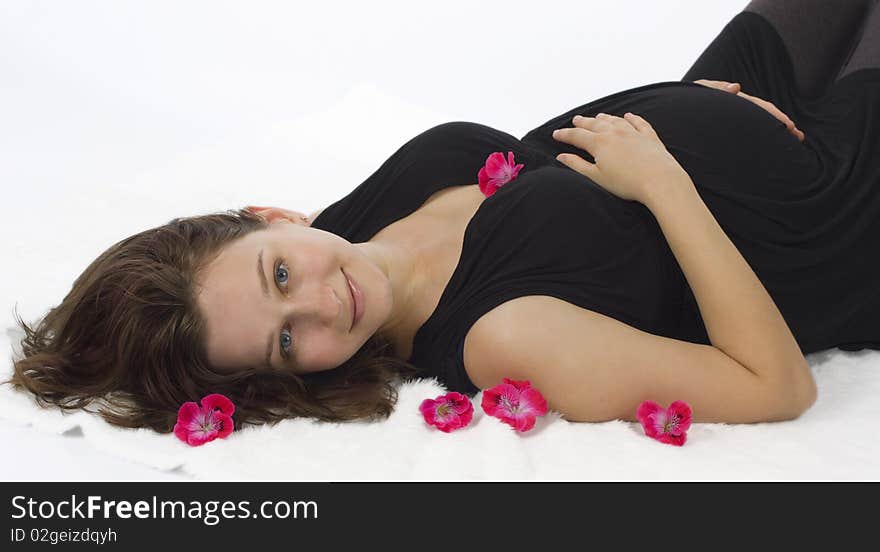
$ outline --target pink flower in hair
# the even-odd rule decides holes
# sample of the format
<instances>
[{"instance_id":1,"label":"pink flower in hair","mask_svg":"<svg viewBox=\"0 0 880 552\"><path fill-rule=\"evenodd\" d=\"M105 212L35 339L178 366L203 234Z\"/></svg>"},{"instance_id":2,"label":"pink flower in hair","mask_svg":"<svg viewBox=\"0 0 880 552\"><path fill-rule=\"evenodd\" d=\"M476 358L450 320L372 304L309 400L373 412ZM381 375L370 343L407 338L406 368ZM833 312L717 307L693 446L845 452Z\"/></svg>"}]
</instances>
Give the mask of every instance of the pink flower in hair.
<instances>
[{"instance_id":1,"label":"pink flower in hair","mask_svg":"<svg viewBox=\"0 0 880 552\"><path fill-rule=\"evenodd\" d=\"M465 427L471 422L474 410L471 401L467 396L457 392L450 392L435 399L425 399L420 406L420 410L426 422L430 425L436 426L440 430L447 433Z\"/></svg>"},{"instance_id":2,"label":"pink flower in hair","mask_svg":"<svg viewBox=\"0 0 880 552\"><path fill-rule=\"evenodd\" d=\"M502 152L494 152L489 155L484 166L478 171L478 178L479 188L486 197L490 197L503 185L516 178L519 172L524 165L514 163L514 153L508 150L508 156L506 161Z\"/></svg>"},{"instance_id":3,"label":"pink flower in hair","mask_svg":"<svg viewBox=\"0 0 880 552\"><path fill-rule=\"evenodd\" d=\"M637 408L637 418L641 423L647 436L664 443L681 446L686 442L686 433L691 424L692 414L690 406L683 401L674 401L668 408L664 408L652 401L645 401Z\"/></svg>"},{"instance_id":4,"label":"pink flower in hair","mask_svg":"<svg viewBox=\"0 0 880 552\"><path fill-rule=\"evenodd\" d=\"M519 432L524 432L533 428L537 416L544 416L548 410L546 401L539 391L531 386L529 380L515 381L505 377L502 383L484 391L482 399L482 408L488 415L498 418Z\"/></svg>"},{"instance_id":5,"label":"pink flower in hair","mask_svg":"<svg viewBox=\"0 0 880 552\"><path fill-rule=\"evenodd\" d=\"M230 399L221 394L210 394L200 399L201 406L191 401L185 402L179 409L177 422L173 429L174 434L182 441L192 446L199 446L218 438L225 438L234 430L234 424L231 417L234 412L234 406Z\"/></svg>"}]
</instances>

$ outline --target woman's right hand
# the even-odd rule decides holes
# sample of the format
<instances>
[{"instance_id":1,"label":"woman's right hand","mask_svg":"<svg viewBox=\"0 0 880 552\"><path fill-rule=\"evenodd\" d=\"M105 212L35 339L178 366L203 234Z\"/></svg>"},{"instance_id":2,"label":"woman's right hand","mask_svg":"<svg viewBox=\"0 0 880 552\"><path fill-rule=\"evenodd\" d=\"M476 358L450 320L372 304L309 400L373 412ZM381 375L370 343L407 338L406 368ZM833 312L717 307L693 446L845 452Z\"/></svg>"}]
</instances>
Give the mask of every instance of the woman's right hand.
<instances>
[{"instance_id":1,"label":"woman's right hand","mask_svg":"<svg viewBox=\"0 0 880 552\"><path fill-rule=\"evenodd\" d=\"M625 200L634 200L643 203L656 191L650 188L670 183L691 182L688 173L669 152L651 125L643 118L628 111L623 118L601 112L595 117L574 116L573 122L574 128L561 128L552 133L553 138L586 151L594 158L595 163L590 163L579 155L564 153L558 155L557 160L574 170L584 175L613 194Z\"/></svg>"},{"instance_id":2,"label":"woman's right hand","mask_svg":"<svg viewBox=\"0 0 880 552\"><path fill-rule=\"evenodd\" d=\"M804 140L805 135L788 116L772 103L766 100L741 92L741 84L718 80L698 79L694 83L727 92L736 94L754 103L767 111L776 118L785 124L789 131L800 141Z\"/></svg>"}]
</instances>

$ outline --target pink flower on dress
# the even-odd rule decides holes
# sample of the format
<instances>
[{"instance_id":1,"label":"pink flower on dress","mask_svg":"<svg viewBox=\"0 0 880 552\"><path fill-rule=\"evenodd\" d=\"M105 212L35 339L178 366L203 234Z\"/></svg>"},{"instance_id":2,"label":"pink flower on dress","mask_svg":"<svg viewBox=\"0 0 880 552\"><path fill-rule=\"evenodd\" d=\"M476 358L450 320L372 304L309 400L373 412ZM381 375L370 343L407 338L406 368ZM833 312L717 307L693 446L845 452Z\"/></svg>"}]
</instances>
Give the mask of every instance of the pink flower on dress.
<instances>
[{"instance_id":1,"label":"pink flower on dress","mask_svg":"<svg viewBox=\"0 0 880 552\"><path fill-rule=\"evenodd\" d=\"M506 161L502 152L494 152L488 156L485 165L479 170L478 175L479 188L486 197L490 197L502 186L508 182L516 178L519 172L523 168L524 164L514 164L514 155L512 151L508 151L508 157Z\"/></svg>"},{"instance_id":2,"label":"pink flower on dress","mask_svg":"<svg viewBox=\"0 0 880 552\"><path fill-rule=\"evenodd\" d=\"M173 429L175 435L181 440L192 446L199 446L218 438L225 438L234 430L234 424L231 417L234 412L234 406L230 399L221 394L209 394L200 400L201 407L192 401L185 402L179 409L177 422Z\"/></svg>"},{"instance_id":3,"label":"pink flower on dress","mask_svg":"<svg viewBox=\"0 0 880 552\"><path fill-rule=\"evenodd\" d=\"M484 391L482 401L482 408L488 415L499 418L503 422L509 425L519 432L524 432L533 428L537 416L544 416L548 410L546 401L539 391L531 386L529 380L515 381L505 377L502 383Z\"/></svg>"},{"instance_id":4,"label":"pink flower on dress","mask_svg":"<svg viewBox=\"0 0 880 552\"><path fill-rule=\"evenodd\" d=\"M686 441L686 433L690 426L692 418L692 411L689 405L683 401L675 401L666 409L652 401L645 401L637 408L637 419L641 422L646 435L661 442L678 446L682 446Z\"/></svg>"},{"instance_id":5,"label":"pink flower on dress","mask_svg":"<svg viewBox=\"0 0 880 552\"><path fill-rule=\"evenodd\" d=\"M435 399L425 399L420 406L420 410L425 420L429 425L433 425L442 431L447 433L466 426L471 422L473 414L473 405L468 397L458 392L450 392Z\"/></svg>"}]
</instances>

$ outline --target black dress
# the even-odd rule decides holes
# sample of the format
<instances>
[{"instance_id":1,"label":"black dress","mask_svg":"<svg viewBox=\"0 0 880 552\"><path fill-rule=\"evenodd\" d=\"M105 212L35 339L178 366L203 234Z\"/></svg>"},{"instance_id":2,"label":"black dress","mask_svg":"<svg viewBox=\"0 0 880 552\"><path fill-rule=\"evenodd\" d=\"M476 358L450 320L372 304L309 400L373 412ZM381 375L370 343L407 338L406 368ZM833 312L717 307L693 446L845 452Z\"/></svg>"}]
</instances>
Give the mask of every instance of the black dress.
<instances>
[{"instance_id":1,"label":"black dress","mask_svg":"<svg viewBox=\"0 0 880 552\"><path fill-rule=\"evenodd\" d=\"M450 122L431 128L408 141L352 192L326 208L311 225L356 243L370 240L380 229L416 210L433 193L445 187L477 183L477 174L491 152L514 152L516 163L525 164L518 177L484 200L466 228L461 258L434 312L416 334L409 361L453 390L473 395L480 390L468 379L462 359L465 334L479 317L501 303L523 295L549 295L614 318L647 332L691 342L710 344L696 300L652 213L641 203L623 200L554 159L559 152L577 153L593 162L589 153L552 139L553 129L570 126L572 115L637 113L649 121L669 151L690 175L703 201L767 289L805 354L837 346L849 350L880 347L880 68L861 69L840 79L823 97L803 99L794 92L791 61L777 32L763 18L745 11L734 18L715 43L715 71L725 77L692 76L742 82L743 90L774 103L807 134L802 144L770 113L740 96L684 81L659 82L627 90L582 105L549 121L519 139L488 126L470 122Z\"/></svg>"}]
</instances>

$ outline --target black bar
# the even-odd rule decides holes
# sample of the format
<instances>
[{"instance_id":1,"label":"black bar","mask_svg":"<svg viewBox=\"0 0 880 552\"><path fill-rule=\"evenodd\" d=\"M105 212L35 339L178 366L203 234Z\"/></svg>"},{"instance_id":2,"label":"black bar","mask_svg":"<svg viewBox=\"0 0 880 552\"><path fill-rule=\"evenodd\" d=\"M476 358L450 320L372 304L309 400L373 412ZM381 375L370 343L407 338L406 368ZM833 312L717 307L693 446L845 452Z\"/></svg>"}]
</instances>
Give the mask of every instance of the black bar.
<instances>
[{"instance_id":1,"label":"black bar","mask_svg":"<svg viewBox=\"0 0 880 552\"><path fill-rule=\"evenodd\" d=\"M483 537L499 547L505 540L522 546L529 537L545 543L574 538L582 550L598 545L601 539L614 539L613 549L627 549L639 540L708 528L725 533L725 543L756 531L787 535L787 544L808 531L811 543L840 516L846 525L845 539L855 538L857 529L873 530L879 491L877 484L851 483L613 483L567 482L122 482L102 482L9 482L0 484L4 506L2 550L26 549L36 544L56 547L77 545L88 537L88 545L130 550L152 547L212 546L217 550L271 551L275 545L290 545L301 551L306 542L324 549L352 540L359 545L396 541L410 551L431 543L450 547L449 538L467 536L469 550L475 538ZM865 544L878 540L872 535Z\"/></svg>"}]
</instances>

